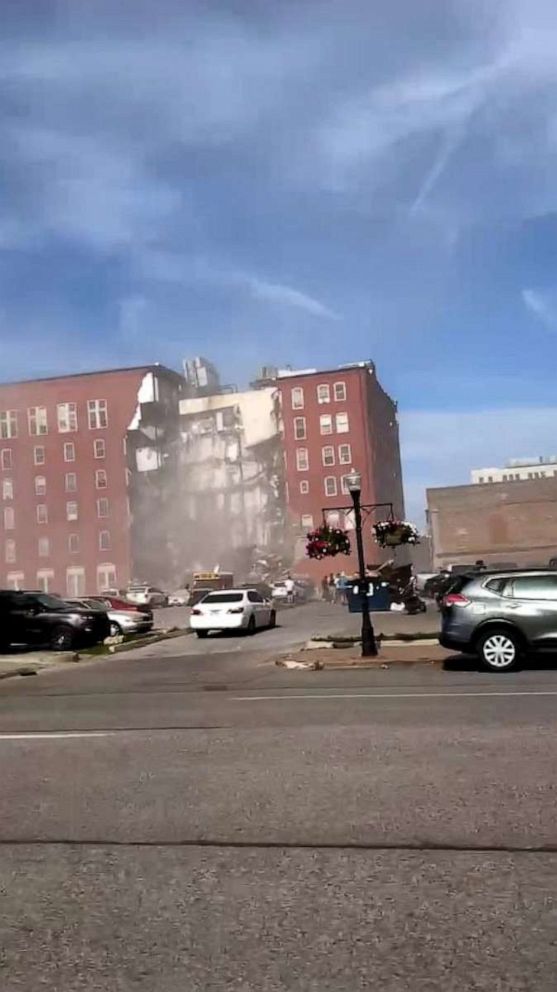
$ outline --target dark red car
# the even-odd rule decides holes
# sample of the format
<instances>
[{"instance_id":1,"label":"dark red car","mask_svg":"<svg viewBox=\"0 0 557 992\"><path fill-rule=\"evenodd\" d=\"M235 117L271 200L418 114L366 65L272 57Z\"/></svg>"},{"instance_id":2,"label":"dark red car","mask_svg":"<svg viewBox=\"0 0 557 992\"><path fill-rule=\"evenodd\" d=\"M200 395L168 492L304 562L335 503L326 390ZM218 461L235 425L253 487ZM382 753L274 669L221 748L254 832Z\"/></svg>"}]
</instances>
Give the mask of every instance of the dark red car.
<instances>
[{"instance_id":1,"label":"dark red car","mask_svg":"<svg viewBox=\"0 0 557 992\"><path fill-rule=\"evenodd\" d=\"M89 597L88 598L92 599L104 604L109 603L113 610L120 610L128 612L138 612L153 618L153 611L147 606L140 605L130 602L124 598L106 594Z\"/></svg>"}]
</instances>

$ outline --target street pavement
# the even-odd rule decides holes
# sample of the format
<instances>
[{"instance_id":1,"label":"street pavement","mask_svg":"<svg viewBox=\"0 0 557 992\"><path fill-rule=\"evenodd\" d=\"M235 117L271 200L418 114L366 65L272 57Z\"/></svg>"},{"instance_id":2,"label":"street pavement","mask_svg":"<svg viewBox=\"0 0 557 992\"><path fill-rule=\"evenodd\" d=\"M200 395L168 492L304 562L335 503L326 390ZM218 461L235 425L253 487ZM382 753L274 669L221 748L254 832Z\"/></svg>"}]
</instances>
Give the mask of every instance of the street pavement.
<instances>
[{"instance_id":1,"label":"street pavement","mask_svg":"<svg viewBox=\"0 0 557 992\"><path fill-rule=\"evenodd\" d=\"M332 632L338 628L338 608L316 604L281 616L282 628L247 638L216 637L202 643L191 636L90 665L0 684L0 759L3 808L0 830L0 986L3 991L73 990L313 990L554 990L556 967L557 818L555 801L557 664L550 660L505 677L480 673L472 661L457 659L446 670L421 665L346 672L291 672L272 665L273 654L303 641L315 625Z\"/></svg>"}]
</instances>

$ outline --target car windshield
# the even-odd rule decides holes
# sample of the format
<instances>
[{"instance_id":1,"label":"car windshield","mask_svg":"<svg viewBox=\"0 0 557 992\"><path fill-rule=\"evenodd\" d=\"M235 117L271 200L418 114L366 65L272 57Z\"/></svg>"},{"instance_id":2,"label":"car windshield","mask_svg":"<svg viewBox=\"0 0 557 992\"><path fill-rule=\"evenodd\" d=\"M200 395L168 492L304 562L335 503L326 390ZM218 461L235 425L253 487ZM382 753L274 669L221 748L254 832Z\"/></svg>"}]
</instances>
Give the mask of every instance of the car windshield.
<instances>
[{"instance_id":1,"label":"car windshield","mask_svg":"<svg viewBox=\"0 0 557 992\"><path fill-rule=\"evenodd\" d=\"M47 610L58 610L66 608L66 603L61 598L46 594L35 594L34 599Z\"/></svg>"},{"instance_id":2,"label":"car windshield","mask_svg":"<svg viewBox=\"0 0 557 992\"><path fill-rule=\"evenodd\" d=\"M244 593L229 593L224 592L220 593L212 593L205 597L202 602L210 605L218 603L241 602L244 597Z\"/></svg>"}]
</instances>

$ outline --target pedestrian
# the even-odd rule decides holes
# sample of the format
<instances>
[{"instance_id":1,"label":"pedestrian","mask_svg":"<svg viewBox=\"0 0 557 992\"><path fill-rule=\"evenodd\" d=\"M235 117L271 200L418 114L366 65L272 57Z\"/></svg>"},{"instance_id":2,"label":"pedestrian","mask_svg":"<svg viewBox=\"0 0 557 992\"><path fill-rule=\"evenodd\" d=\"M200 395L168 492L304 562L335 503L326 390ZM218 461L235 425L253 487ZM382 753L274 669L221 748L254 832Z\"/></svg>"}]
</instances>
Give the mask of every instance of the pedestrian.
<instances>
[{"instance_id":1,"label":"pedestrian","mask_svg":"<svg viewBox=\"0 0 557 992\"><path fill-rule=\"evenodd\" d=\"M321 587L322 597L323 601L328 602L329 600L329 591L328 576L324 575L321 581Z\"/></svg>"},{"instance_id":2,"label":"pedestrian","mask_svg":"<svg viewBox=\"0 0 557 992\"><path fill-rule=\"evenodd\" d=\"M285 585L287 593L287 603L293 603L294 599L295 584L289 572L285 581Z\"/></svg>"},{"instance_id":3,"label":"pedestrian","mask_svg":"<svg viewBox=\"0 0 557 992\"><path fill-rule=\"evenodd\" d=\"M329 601L334 603L335 599L335 576L331 572L328 578Z\"/></svg>"}]
</instances>

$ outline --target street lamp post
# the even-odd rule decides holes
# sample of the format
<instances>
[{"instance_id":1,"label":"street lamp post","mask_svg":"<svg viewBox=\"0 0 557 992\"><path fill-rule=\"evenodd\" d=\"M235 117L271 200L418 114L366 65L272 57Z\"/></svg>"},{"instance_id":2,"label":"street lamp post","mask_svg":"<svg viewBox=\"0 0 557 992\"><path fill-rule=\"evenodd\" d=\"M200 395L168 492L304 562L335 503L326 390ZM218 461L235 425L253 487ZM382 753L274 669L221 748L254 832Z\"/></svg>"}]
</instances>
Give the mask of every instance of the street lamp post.
<instances>
[{"instance_id":1,"label":"street lamp post","mask_svg":"<svg viewBox=\"0 0 557 992\"><path fill-rule=\"evenodd\" d=\"M346 482L353 501L359 572L359 589L362 614L361 636L362 640L362 657L376 657L378 652L373 628L369 612L367 582L362 530L361 495L361 474L353 469L347 477Z\"/></svg>"}]
</instances>

